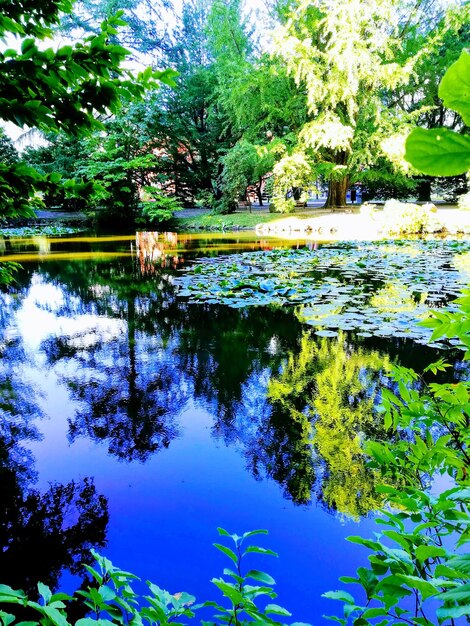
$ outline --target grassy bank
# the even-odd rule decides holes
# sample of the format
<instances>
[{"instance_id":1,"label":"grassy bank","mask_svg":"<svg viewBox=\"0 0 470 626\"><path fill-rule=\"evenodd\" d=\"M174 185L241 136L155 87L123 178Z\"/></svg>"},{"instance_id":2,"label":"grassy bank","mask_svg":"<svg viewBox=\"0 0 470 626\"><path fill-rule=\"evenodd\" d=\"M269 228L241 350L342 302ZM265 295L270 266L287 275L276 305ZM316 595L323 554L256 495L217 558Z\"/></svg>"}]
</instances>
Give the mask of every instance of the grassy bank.
<instances>
[{"instance_id":1,"label":"grassy bank","mask_svg":"<svg viewBox=\"0 0 470 626\"><path fill-rule=\"evenodd\" d=\"M392 235L404 235L424 233L433 234L470 234L470 211L459 210L455 205L443 204L431 209L419 205L396 202L387 209L371 206L367 207L351 206L346 210L333 211L316 207L308 207L290 214L270 213L267 208L257 208L250 213L245 210L226 215L214 215L207 211L190 209L181 212L181 218L177 213L168 228L183 232L223 232L243 230L252 230L259 225L259 232L265 234L306 234L316 237L330 235L342 239L351 237L355 239L374 238Z\"/></svg>"},{"instance_id":2,"label":"grassy bank","mask_svg":"<svg viewBox=\"0 0 470 626\"><path fill-rule=\"evenodd\" d=\"M206 211L182 211L180 216L176 213L172 222L172 226L181 232L185 232L195 230L215 231L226 230L247 230L254 229L257 224L262 224L274 222L284 218L296 217L302 219L316 217L324 215L329 211L320 209L316 207L307 209L290 214L269 213L267 207L262 209L258 208L251 213L245 210L225 215L214 215Z\"/></svg>"}]
</instances>

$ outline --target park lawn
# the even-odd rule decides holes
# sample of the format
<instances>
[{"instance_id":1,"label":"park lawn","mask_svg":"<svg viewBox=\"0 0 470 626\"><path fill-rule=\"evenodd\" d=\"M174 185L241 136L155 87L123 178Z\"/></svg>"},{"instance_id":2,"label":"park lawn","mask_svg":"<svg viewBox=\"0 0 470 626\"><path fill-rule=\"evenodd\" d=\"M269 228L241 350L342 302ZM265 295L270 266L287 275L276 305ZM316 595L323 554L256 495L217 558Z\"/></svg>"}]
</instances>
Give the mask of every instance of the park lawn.
<instances>
[{"instance_id":1,"label":"park lawn","mask_svg":"<svg viewBox=\"0 0 470 626\"><path fill-rule=\"evenodd\" d=\"M178 217L178 213L174 214L173 225L178 231L197 230L213 230L254 229L257 224L261 224L273 222L294 217L304 219L324 215L329 212L328 210L315 208L306 209L289 214L270 213L267 207L264 209L257 209L250 213L245 210L225 215L216 215L206 212L190 217Z\"/></svg>"}]
</instances>

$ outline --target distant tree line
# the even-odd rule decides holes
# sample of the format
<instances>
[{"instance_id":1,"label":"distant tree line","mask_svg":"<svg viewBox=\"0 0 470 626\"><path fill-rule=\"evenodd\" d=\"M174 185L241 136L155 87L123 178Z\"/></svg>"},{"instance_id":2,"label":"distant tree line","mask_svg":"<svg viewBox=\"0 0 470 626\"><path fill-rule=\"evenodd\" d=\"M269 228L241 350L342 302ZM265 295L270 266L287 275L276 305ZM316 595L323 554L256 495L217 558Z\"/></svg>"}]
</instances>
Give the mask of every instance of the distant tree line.
<instances>
[{"instance_id":1,"label":"distant tree line","mask_svg":"<svg viewBox=\"0 0 470 626\"><path fill-rule=\"evenodd\" d=\"M445 181L419 174L403 159L405 140L411 128L445 126L466 133L459 115L445 108L436 89L445 70L470 42L468 3L433 0L375 0L367 4L358 0L332 1L271 0L263 19L243 8L241 0L184 0L181 15L174 15L170 2L83 0L74 5L68 0L52 0L44 6L35 0L22 0L0 17L0 34L4 37L15 35L20 44L0 54L0 119L40 130L47 142L43 147L28 147L20 156L5 136L0 137L0 194L3 218L25 214L39 204L94 211L98 218L116 225L163 219L181 206L205 206L222 213L234 211L240 201L270 199L274 211L293 211L307 188L316 182L328 190L326 207L345 206L347 189L358 184L369 197L415 197L429 201L432 189L450 198L467 190L465 176ZM37 43L51 37L80 42L47 49ZM122 62L143 62L150 67L134 78ZM169 14L177 24L171 32L165 29ZM264 45L272 33L272 45Z\"/></svg>"}]
</instances>

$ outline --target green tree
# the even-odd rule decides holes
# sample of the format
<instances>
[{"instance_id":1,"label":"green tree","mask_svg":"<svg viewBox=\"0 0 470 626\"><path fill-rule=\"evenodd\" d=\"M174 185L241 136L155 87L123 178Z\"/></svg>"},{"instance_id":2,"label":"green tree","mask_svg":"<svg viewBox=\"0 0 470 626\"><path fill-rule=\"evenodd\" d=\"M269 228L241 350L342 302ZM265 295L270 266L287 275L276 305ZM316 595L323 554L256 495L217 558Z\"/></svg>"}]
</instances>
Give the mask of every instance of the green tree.
<instances>
[{"instance_id":1,"label":"green tree","mask_svg":"<svg viewBox=\"0 0 470 626\"><path fill-rule=\"evenodd\" d=\"M101 22L111 17L119 10L123 10L123 16L125 23L114 36L114 43L118 43L130 49L134 57L140 54L151 55L153 60L157 60L166 49L168 45L167 16L171 14L173 9L171 1L166 0L80 0L74 3L74 11L66 16L61 22L60 32L73 36L77 29L87 35L98 34Z\"/></svg>"},{"instance_id":2,"label":"green tree","mask_svg":"<svg viewBox=\"0 0 470 626\"><path fill-rule=\"evenodd\" d=\"M423 80L425 80L425 60L438 51L447 32L463 19L463 10L451 21L446 14L433 26L419 26L420 12L415 10L406 2L391 0L375 0L367 4L358 0L349 0L343 3L296 0L287 20L278 30L275 41L275 51L284 62L305 96L310 118L300 131L293 153L301 154L311 167L313 176L324 175L329 181L329 192L326 206L345 206L348 184L375 168L384 158L406 173L401 147L410 121L403 114L385 103L384 95L410 83L410 77L419 63L423 63ZM292 152L285 157L292 158Z\"/></svg>"},{"instance_id":3,"label":"green tree","mask_svg":"<svg viewBox=\"0 0 470 626\"><path fill-rule=\"evenodd\" d=\"M147 131L140 118L143 108L140 102L121 110L118 115L105 123L105 133L95 133L82 141L83 153L76 163L76 175L93 184L95 190L90 199L89 206L94 210L97 223L113 223L114 227L133 225L140 214L142 189L151 183L151 173L155 167L156 161L150 147L146 145Z\"/></svg>"},{"instance_id":4,"label":"green tree","mask_svg":"<svg viewBox=\"0 0 470 626\"><path fill-rule=\"evenodd\" d=\"M262 205L262 192L263 178L267 173L271 171L274 164L274 160L273 156L265 146L257 146L244 140L240 140L227 154L223 159L223 163L224 167L221 178L224 192L229 204L236 204L239 199L247 200L247 190L248 186L252 185L258 197L260 205Z\"/></svg>"},{"instance_id":5,"label":"green tree","mask_svg":"<svg viewBox=\"0 0 470 626\"><path fill-rule=\"evenodd\" d=\"M422 46L426 45L427 31L439 25L435 36L436 42L434 54L419 55L409 82L405 85L401 85L386 94L385 99L386 106L404 114L419 126L428 129L445 127L462 132L462 117L446 105L439 94L439 85L447 68L457 60L463 49L470 45L470 14L468 6L454 9L445 16L442 3L432 1L424 3L416 8L419 13L419 20L408 19L401 28L413 31L411 36L404 37L403 44L407 55L418 54ZM417 187L418 200L427 201L431 200L431 191L437 187L444 190L451 197L456 193L464 193L466 188L461 178L445 179L419 174L410 179Z\"/></svg>"},{"instance_id":6,"label":"green tree","mask_svg":"<svg viewBox=\"0 0 470 626\"><path fill-rule=\"evenodd\" d=\"M7 164L13 164L17 162L19 157L18 153L13 144L10 138L0 128L0 162Z\"/></svg>"},{"instance_id":7,"label":"green tree","mask_svg":"<svg viewBox=\"0 0 470 626\"><path fill-rule=\"evenodd\" d=\"M233 82L232 88L221 93L220 100L229 120L233 137L242 137L228 152L223 159L224 168L220 182L229 202L233 199L233 183L238 179L240 184L245 180L254 187L261 205L261 177L271 172L275 163L296 141L296 135L307 120L307 112L304 99L297 89L294 79L288 75L285 67L276 59L265 53L245 65L243 73ZM292 189L292 183L285 178L286 193Z\"/></svg>"},{"instance_id":8,"label":"green tree","mask_svg":"<svg viewBox=\"0 0 470 626\"><path fill-rule=\"evenodd\" d=\"M0 19L0 38L10 40L15 37L20 44L20 51L15 47L5 49L0 55L0 119L17 124L20 128L31 127L46 132L64 132L69 135L79 136L103 127L98 117L118 112L123 99L141 98L147 88L158 86L156 80L171 82L172 72L155 72L149 68L138 76L137 80L121 64L128 54L128 50L110 41L124 23L119 14L101 23L99 34L88 37L82 42L53 49L44 47L44 43L51 39L53 29L60 21L61 14L72 12L71 0L53 0L43 3L32 0L21 0L2 7ZM12 164L0 163L0 203L3 217L31 214L32 201L39 202L38 194L49 190L60 182L60 176L54 173L42 177L35 169L22 162Z\"/></svg>"},{"instance_id":9,"label":"green tree","mask_svg":"<svg viewBox=\"0 0 470 626\"><path fill-rule=\"evenodd\" d=\"M206 30L208 13L210 8L209 0L188 0L183 5L182 12L165 55L165 63L178 72L175 89L164 88L147 97L146 108L141 113L146 126L147 138L146 148L151 150L156 158L154 182L166 193L176 197L188 204L192 204L203 198L210 199L215 190L217 178L220 172L219 157L225 153L226 136L223 129L224 125L215 93L217 80L213 67L213 59Z\"/></svg>"},{"instance_id":10,"label":"green tree","mask_svg":"<svg viewBox=\"0 0 470 626\"><path fill-rule=\"evenodd\" d=\"M45 137L48 144L35 147L29 146L22 152L21 159L37 171L42 176L49 176L54 173L60 174L63 181L77 179L78 175L77 167L85 152L84 140L80 138L67 136L63 131L58 133L48 133ZM66 185L54 185L47 190L43 197L44 204L48 207L54 206L63 208L65 210L84 210L90 199L91 187L81 186L82 192L78 194L68 194Z\"/></svg>"}]
</instances>

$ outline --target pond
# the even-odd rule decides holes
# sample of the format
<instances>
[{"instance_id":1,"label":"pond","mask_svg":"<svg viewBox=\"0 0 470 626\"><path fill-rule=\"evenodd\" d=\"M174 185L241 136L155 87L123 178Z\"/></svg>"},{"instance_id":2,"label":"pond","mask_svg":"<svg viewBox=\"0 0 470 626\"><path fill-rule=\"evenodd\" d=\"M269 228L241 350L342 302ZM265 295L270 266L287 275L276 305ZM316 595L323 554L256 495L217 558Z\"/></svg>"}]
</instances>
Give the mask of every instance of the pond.
<instances>
[{"instance_id":1,"label":"pond","mask_svg":"<svg viewBox=\"0 0 470 626\"><path fill-rule=\"evenodd\" d=\"M79 564L90 560L89 549L94 548L120 566L173 592L188 591L200 600L220 598L210 579L221 575L228 562L213 546L219 526L238 533L257 528L269 528L269 536L257 540L280 557L249 556L247 566L267 571L277 580L278 602L293 612L293 620L315 623L338 608L320 594L341 587L337 577L351 574L368 556L362 547L344 541L347 535L374 533L373 511L380 505L373 477L359 451L363 437L386 436L375 408L380 401L380 388L392 385L388 373L393 362L420 369L445 350L456 379L469 374L451 344L439 342L428 348L426 330L415 325L429 307L447 306L461 287L469 284L470 244L464 241L318 245L257 239L244 235L211 237L140 233L125 237L3 240L3 259L23 263L15 284L0 294L1 414L1 582L31 590L38 580L71 591L79 587L85 575Z\"/></svg>"}]
</instances>

